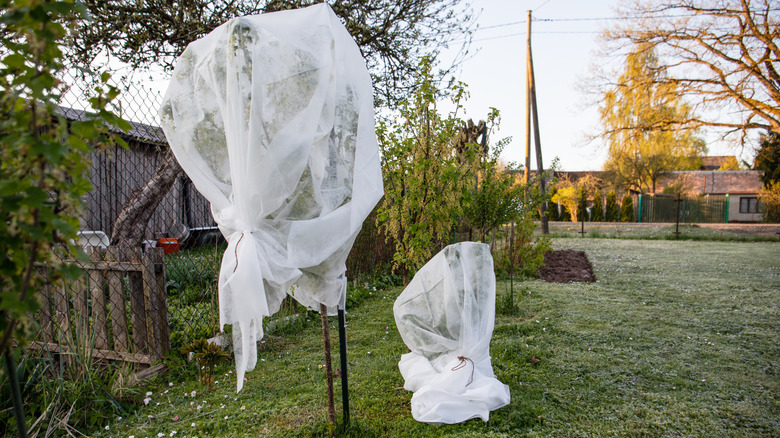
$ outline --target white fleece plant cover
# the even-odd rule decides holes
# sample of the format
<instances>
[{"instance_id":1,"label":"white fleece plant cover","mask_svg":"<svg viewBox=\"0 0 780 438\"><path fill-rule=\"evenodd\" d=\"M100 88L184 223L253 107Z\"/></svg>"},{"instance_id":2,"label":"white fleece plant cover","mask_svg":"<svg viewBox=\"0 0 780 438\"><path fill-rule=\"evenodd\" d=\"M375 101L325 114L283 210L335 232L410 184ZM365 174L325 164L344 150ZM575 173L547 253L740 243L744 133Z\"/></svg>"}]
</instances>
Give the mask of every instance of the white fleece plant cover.
<instances>
[{"instance_id":1,"label":"white fleece plant cover","mask_svg":"<svg viewBox=\"0 0 780 438\"><path fill-rule=\"evenodd\" d=\"M494 326L495 308L495 277L492 258L488 245L474 242L463 242L446 247L421 268L395 302L393 309L396 323L402 338L411 352L403 355L399 363L399 369L405 380L404 388L413 392L411 407L413 417L420 422L454 424L478 417L485 421L489 419L489 412L507 405L510 401L509 387L496 379L492 369L489 346Z\"/></svg>"},{"instance_id":2,"label":"white fleece plant cover","mask_svg":"<svg viewBox=\"0 0 780 438\"><path fill-rule=\"evenodd\" d=\"M210 201L214 218L227 241L219 278L220 325L232 324L238 390L242 389L244 373L253 369L257 361L256 343L263 335L262 318L274 314L287 293L309 308L318 311L320 302L326 304L331 315L344 303L346 291L345 261L362 223L383 194L380 163L374 127L373 95L369 74L357 45L326 3L307 8L232 19L188 46L178 60L161 109L162 126L176 158L201 193Z\"/></svg>"}]
</instances>

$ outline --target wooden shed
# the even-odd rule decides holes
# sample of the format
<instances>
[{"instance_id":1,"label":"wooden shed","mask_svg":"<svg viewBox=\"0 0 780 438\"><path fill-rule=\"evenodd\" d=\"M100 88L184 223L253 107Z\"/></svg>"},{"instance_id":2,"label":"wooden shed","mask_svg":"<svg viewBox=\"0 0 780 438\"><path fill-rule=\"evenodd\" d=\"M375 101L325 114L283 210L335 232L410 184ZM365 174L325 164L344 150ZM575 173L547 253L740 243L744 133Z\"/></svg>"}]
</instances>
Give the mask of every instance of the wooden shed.
<instances>
[{"instance_id":1,"label":"wooden shed","mask_svg":"<svg viewBox=\"0 0 780 438\"><path fill-rule=\"evenodd\" d=\"M164 150L169 147L162 128L135 122L130 122L132 128L128 133L118 132L128 144L128 149L117 145L104 152L93 152L90 157L92 164L91 179L94 189L86 195L85 200L87 207L86 213L80 222L83 231L99 231L111 236L114 223L125 202L132 191L145 185L155 172L162 158ZM210 209L210 204L195 188L186 173L182 172L150 219L144 239L155 239L163 237L183 237L190 234L190 230L217 230ZM70 108L60 107L62 114L70 121L84 120L88 113Z\"/></svg>"}]
</instances>

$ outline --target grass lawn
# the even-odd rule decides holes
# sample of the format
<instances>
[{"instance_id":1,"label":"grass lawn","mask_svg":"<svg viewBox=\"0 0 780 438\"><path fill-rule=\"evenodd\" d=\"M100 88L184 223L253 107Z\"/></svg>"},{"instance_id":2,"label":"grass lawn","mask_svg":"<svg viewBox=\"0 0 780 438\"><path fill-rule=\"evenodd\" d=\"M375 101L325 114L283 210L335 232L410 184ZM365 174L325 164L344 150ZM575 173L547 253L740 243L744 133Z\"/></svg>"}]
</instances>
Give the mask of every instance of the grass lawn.
<instances>
[{"instance_id":1,"label":"grass lawn","mask_svg":"<svg viewBox=\"0 0 780 438\"><path fill-rule=\"evenodd\" d=\"M780 244L768 242L726 242L595 239L555 239L554 248L585 250L592 262L599 282L588 284L550 284L539 281L513 282L517 311L498 314L491 349L496 376L511 387L512 404L492 413L490 421L472 420L463 424L438 426L418 423L410 417L410 393L405 390L396 364L406 349L393 324L392 305L401 288L374 292L348 313L348 323L352 427L338 431L353 436L741 436L780 436ZM150 383L151 402L131 416L113 422L94 436L176 437L231 436L290 436L327 434L321 332L317 317L302 328L284 337L266 336L256 370L248 374L242 393L236 394L232 366L220 366L215 390L209 393L197 381L193 365L172 367L170 374ZM499 300L508 293L509 283L499 282ZM336 320L332 318L334 347L337 351ZM532 365L531 355L542 361ZM337 409L341 405L337 386Z\"/></svg>"}]
</instances>

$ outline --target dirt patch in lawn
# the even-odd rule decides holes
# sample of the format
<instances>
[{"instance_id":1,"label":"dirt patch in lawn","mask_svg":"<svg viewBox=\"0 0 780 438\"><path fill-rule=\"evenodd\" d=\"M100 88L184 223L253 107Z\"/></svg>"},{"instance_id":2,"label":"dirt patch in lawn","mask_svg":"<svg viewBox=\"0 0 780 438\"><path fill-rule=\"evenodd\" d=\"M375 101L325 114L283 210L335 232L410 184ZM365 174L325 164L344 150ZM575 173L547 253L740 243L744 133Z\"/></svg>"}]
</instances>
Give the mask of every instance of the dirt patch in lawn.
<instances>
[{"instance_id":1,"label":"dirt patch in lawn","mask_svg":"<svg viewBox=\"0 0 780 438\"><path fill-rule=\"evenodd\" d=\"M544 259L544 264L540 271L540 278L548 282L562 283L575 282L595 282L596 278L594 274L592 265L583 251L565 250L546 252Z\"/></svg>"}]
</instances>

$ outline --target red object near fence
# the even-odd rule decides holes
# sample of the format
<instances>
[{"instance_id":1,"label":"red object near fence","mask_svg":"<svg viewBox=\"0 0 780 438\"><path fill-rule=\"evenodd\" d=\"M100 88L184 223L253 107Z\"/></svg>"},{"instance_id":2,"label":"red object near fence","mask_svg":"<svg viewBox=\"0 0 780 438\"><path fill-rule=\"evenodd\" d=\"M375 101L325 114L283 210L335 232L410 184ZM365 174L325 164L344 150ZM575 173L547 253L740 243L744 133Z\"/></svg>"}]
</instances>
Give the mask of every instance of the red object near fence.
<instances>
[{"instance_id":1,"label":"red object near fence","mask_svg":"<svg viewBox=\"0 0 780 438\"><path fill-rule=\"evenodd\" d=\"M178 252L180 248L180 245L177 238L159 238L158 241L158 246L163 248L165 254L168 254Z\"/></svg>"}]
</instances>

